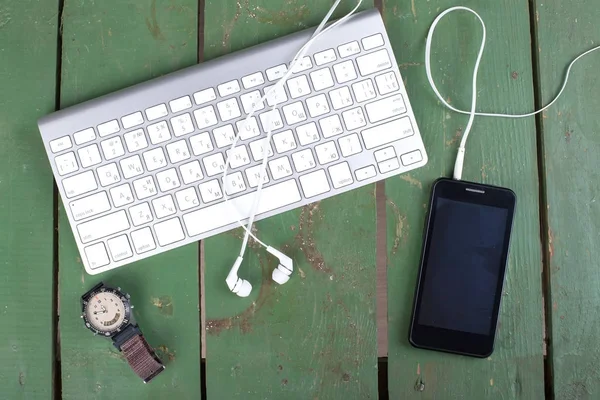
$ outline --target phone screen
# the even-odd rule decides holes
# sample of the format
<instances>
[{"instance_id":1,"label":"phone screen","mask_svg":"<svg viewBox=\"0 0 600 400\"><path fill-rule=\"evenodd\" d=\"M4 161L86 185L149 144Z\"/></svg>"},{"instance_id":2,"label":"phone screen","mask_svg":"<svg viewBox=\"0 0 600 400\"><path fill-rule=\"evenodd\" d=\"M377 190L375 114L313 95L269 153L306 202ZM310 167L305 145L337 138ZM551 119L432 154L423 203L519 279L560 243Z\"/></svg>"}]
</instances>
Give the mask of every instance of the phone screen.
<instances>
[{"instance_id":1,"label":"phone screen","mask_svg":"<svg viewBox=\"0 0 600 400\"><path fill-rule=\"evenodd\" d=\"M452 330L485 335L490 334L494 312L495 295L503 264L502 260L508 211L504 208L463 202L439 197L435 205L435 222L431 232L431 239L428 251L427 270L422 282L422 300L417 320L419 324Z\"/></svg>"}]
</instances>

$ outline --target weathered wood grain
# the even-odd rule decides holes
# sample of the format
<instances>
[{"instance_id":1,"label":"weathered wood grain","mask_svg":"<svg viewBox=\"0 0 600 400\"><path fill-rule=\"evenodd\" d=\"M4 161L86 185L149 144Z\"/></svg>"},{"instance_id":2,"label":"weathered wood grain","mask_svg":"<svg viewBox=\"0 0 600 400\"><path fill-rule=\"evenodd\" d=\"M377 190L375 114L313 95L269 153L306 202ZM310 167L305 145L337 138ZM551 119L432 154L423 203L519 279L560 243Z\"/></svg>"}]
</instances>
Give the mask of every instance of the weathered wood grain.
<instances>
[{"instance_id":1,"label":"weathered wood grain","mask_svg":"<svg viewBox=\"0 0 600 400\"><path fill-rule=\"evenodd\" d=\"M60 212L60 245L59 254L60 328L62 371L62 390L64 399L166 398L195 399L200 398L200 364L198 260L198 245L190 245L93 277L85 274L66 217L61 207ZM84 1L66 0L64 4L61 106L67 106L195 63L197 55L197 2L192 0L160 1ZM92 336L79 320L81 295L100 280L115 286L120 286L131 294L135 315L149 343L156 348L166 366L166 371L147 386L137 378L109 340Z\"/></svg>"},{"instance_id":2,"label":"weathered wood grain","mask_svg":"<svg viewBox=\"0 0 600 400\"><path fill-rule=\"evenodd\" d=\"M0 398L15 399L48 399L52 393L52 340L53 211L52 207L53 189L52 176L36 123L39 117L55 109L57 20L57 2L0 1L0 233Z\"/></svg>"},{"instance_id":3,"label":"weathered wood grain","mask_svg":"<svg viewBox=\"0 0 600 400\"><path fill-rule=\"evenodd\" d=\"M441 176L451 176L458 143L467 118L445 110L437 101L427 82L424 66L425 39L429 26L438 13L453 5L467 5L478 11L487 24L488 40L479 75L478 109L502 112L524 112L534 108L529 28L528 1L461 2L449 1L416 2L385 0L383 4L386 23L429 156L426 168L386 181L388 210L389 379L390 399L444 399L459 398L538 399L544 396L542 341L543 328L537 170L535 120L476 119L467 147L463 179L508 187L517 192L518 204L495 352L488 360L482 360L415 349L410 346L407 337L422 241L423 225L432 181ZM453 14L439 24L433 48L432 71L441 91L453 105L466 109L470 106L472 69L481 38L481 27L473 15Z\"/></svg>"}]
</instances>

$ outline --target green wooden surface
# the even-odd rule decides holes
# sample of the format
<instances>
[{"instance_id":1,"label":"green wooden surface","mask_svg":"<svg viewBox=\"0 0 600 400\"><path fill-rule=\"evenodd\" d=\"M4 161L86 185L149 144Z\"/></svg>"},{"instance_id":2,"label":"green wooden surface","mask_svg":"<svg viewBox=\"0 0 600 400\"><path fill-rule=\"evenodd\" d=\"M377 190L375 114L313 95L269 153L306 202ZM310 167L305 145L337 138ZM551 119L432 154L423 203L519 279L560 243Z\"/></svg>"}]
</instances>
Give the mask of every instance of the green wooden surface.
<instances>
[{"instance_id":1,"label":"green wooden surface","mask_svg":"<svg viewBox=\"0 0 600 400\"><path fill-rule=\"evenodd\" d=\"M239 249L242 234L239 229L205 241L204 247L206 302L207 397L215 399L262 399L266 398L307 399L377 399L377 353L375 307L375 203L374 185L260 222L255 226L262 240L281 250L294 259L295 271L291 280L281 288L271 280L271 273L278 262L263 249L254 245L249 249L239 274L255 286L250 298L242 299L229 292L224 281ZM311 26L318 24L330 6L330 1L286 1L232 2L206 1L205 57L211 58ZM349 10L352 2L345 2L338 15Z\"/></svg>"},{"instance_id":2,"label":"green wooden surface","mask_svg":"<svg viewBox=\"0 0 600 400\"><path fill-rule=\"evenodd\" d=\"M550 224L547 233L551 287L550 307L551 311L550 354L553 360L555 399L597 399L600 395L600 350L598 346L600 327L600 260L600 119L598 112L600 105L600 83L596 77L600 68L600 54L595 53L583 59L573 68L567 89L554 106L545 112L542 119L544 175L547 187L547 210ZM544 104L551 100L556 94L568 63L580 53L597 45L600 38L600 9L595 1L568 2L570 3L536 1L536 19L540 66L541 97Z\"/></svg>"},{"instance_id":3,"label":"green wooden surface","mask_svg":"<svg viewBox=\"0 0 600 400\"><path fill-rule=\"evenodd\" d=\"M163 399L169 396L179 399L198 399L200 395L200 362L198 268L198 246L194 244L97 276L87 276L80 261L70 227L61 206L59 224L59 252L60 330L62 373L62 394L64 399L104 399L127 398ZM192 0L162 1L84 1L66 0L64 4L61 103L63 107L196 63L197 54L197 2ZM166 365L166 372L147 386L137 378L109 340L92 336L79 319L81 294L100 280L122 288L131 293L135 316L150 344L157 349Z\"/></svg>"},{"instance_id":4,"label":"green wooden surface","mask_svg":"<svg viewBox=\"0 0 600 400\"><path fill-rule=\"evenodd\" d=\"M384 0L385 20L429 156L429 165L412 173L386 181L388 222L389 387L391 399L450 399L457 398L538 399L544 396L542 341L543 329L540 238L539 233L536 133L534 120L476 119L467 147L463 179L508 187L516 191L518 202L495 351L491 358L482 360L415 349L409 345L407 338L421 247L424 220L432 182L440 176L451 176L460 134L468 119L446 110L438 102L428 84L423 63L425 39L429 26L438 13L453 5L466 5L478 11L486 23L488 36L486 49L479 73L478 110L522 112L533 109L532 65L530 55L528 4L527 0L486 2L462 1L411 2ZM472 69L481 39L481 28L475 16L465 13L454 13L439 24L433 47L432 73L442 93L454 105L467 110L470 106Z\"/></svg>"},{"instance_id":5,"label":"green wooden surface","mask_svg":"<svg viewBox=\"0 0 600 400\"><path fill-rule=\"evenodd\" d=\"M0 5L0 146L0 384L0 398L21 399L48 399L52 392L52 291L53 245L52 176L36 124L37 118L54 110L55 104L56 49L57 31L57 5L52 2L22 1L2 1Z\"/></svg>"}]
</instances>

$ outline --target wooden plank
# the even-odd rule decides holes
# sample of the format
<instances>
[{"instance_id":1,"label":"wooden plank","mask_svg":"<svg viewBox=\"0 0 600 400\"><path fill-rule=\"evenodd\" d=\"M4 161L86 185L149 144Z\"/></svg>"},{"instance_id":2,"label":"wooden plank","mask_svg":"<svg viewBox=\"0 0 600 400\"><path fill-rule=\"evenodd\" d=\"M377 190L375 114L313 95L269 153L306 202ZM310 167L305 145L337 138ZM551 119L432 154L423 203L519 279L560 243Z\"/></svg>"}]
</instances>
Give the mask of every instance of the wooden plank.
<instances>
[{"instance_id":1,"label":"wooden plank","mask_svg":"<svg viewBox=\"0 0 600 400\"><path fill-rule=\"evenodd\" d=\"M0 99L0 213L0 264L2 271L0 282L0 383L3 398L18 399L48 399L53 394L53 355L52 351L53 333L52 303L53 245L53 180L36 124L37 118L54 110L55 104L57 41L57 2L27 1L18 2L1 2L0 7L0 85L2 92Z\"/></svg>"},{"instance_id":2,"label":"wooden plank","mask_svg":"<svg viewBox=\"0 0 600 400\"><path fill-rule=\"evenodd\" d=\"M199 328L198 245L190 245L93 277L84 272L65 214L60 208L60 325L63 399L107 398L200 398L200 349ZM61 105L67 106L195 63L197 55L197 2L192 0L138 2L118 0L91 2L65 0L63 20L63 41ZM80 296L100 280L122 288L130 293L135 306L134 313L149 343L156 348L166 366L166 371L154 381L146 386L137 378L109 340L91 336L80 321Z\"/></svg>"},{"instance_id":3,"label":"wooden plank","mask_svg":"<svg viewBox=\"0 0 600 400\"><path fill-rule=\"evenodd\" d=\"M429 163L425 168L385 182L388 207L389 382L390 398L538 399L544 397L542 301L535 120L476 119L467 147L464 179L512 188L517 193L518 204L495 352L488 360L482 360L415 349L410 346L407 339L422 240L423 225L432 182L440 176L451 176L458 143L468 118L448 111L438 103L427 81L423 63L425 39L429 26L438 13L451 6L464 4L458 1L416 2L385 0L385 20L429 156ZM478 109L509 112L523 112L533 109L532 74L530 47L528 1L502 1L472 3L487 24L488 40L478 79ZM472 69L481 39L481 28L475 16L459 12L441 22L433 46L432 71L441 91L452 104L464 109L470 107Z\"/></svg>"},{"instance_id":4,"label":"wooden plank","mask_svg":"<svg viewBox=\"0 0 600 400\"><path fill-rule=\"evenodd\" d=\"M256 225L258 234L263 240L286 253L295 260L295 274L286 285L280 287L271 280L271 272L278 262L257 245L251 245L246 254L240 274L255 286L250 298L242 299L229 292L224 280L239 250L242 234L239 229L205 241L206 349L207 398L293 398L324 399L351 398L377 398L377 364L375 298L376 283L375 268L375 185L262 221ZM319 1L294 1L225 2L206 1L205 57L211 58L319 23L332 3ZM353 2L345 2L343 11L348 11Z\"/></svg>"},{"instance_id":5,"label":"wooden plank","mask_svg":"<svg viewBox=\"0 0 600 400\"><path fill-rule=\"evenodd\" d=\"M600 328L599 292L600 226L600 137L598 133L599 120L597 111L600 106L600 84L597 80L597 72L600 68L600 54L595 53L582 59L572 70L567 89L557 103L545 112L541 121L544 156L548 222L546 239L551 292L548 310L551 314L549 354L552 358L554 374L554 394L556 399L580 399L597 398L600 391L600 351L597 345ZM600 29L597 23L600 13L595 1L568 3L536 1L536 16L541 98L545 105L555 96L563 77L566 67L576 56L598 44Z\"/></svg>"}]
</instances>

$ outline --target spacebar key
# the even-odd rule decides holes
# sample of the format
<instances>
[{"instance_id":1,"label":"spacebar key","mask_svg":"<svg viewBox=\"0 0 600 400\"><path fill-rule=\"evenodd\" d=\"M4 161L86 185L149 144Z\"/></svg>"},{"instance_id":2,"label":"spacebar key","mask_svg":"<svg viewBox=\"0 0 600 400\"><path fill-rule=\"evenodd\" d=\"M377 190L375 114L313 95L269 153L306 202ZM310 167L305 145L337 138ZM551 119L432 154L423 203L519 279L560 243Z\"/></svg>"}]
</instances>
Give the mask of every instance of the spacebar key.
<instances>
[{"instance_id":1,"label":"spacebar key","mask_svg":"<svg viewBox=\"0 0 600 400\"><path fill-rule=\"evenodd\" d=\"M252 192L230 200L192 212L182 217L189 236L195 236L230 224L235 222L239 219L243 222L249 215L253 204L254 198L256 192ZM264 213L292 204L301 200L301 198L296 181L292 179L263 189L257 209L257 215Z\"/></svg>"}]
</instances>

